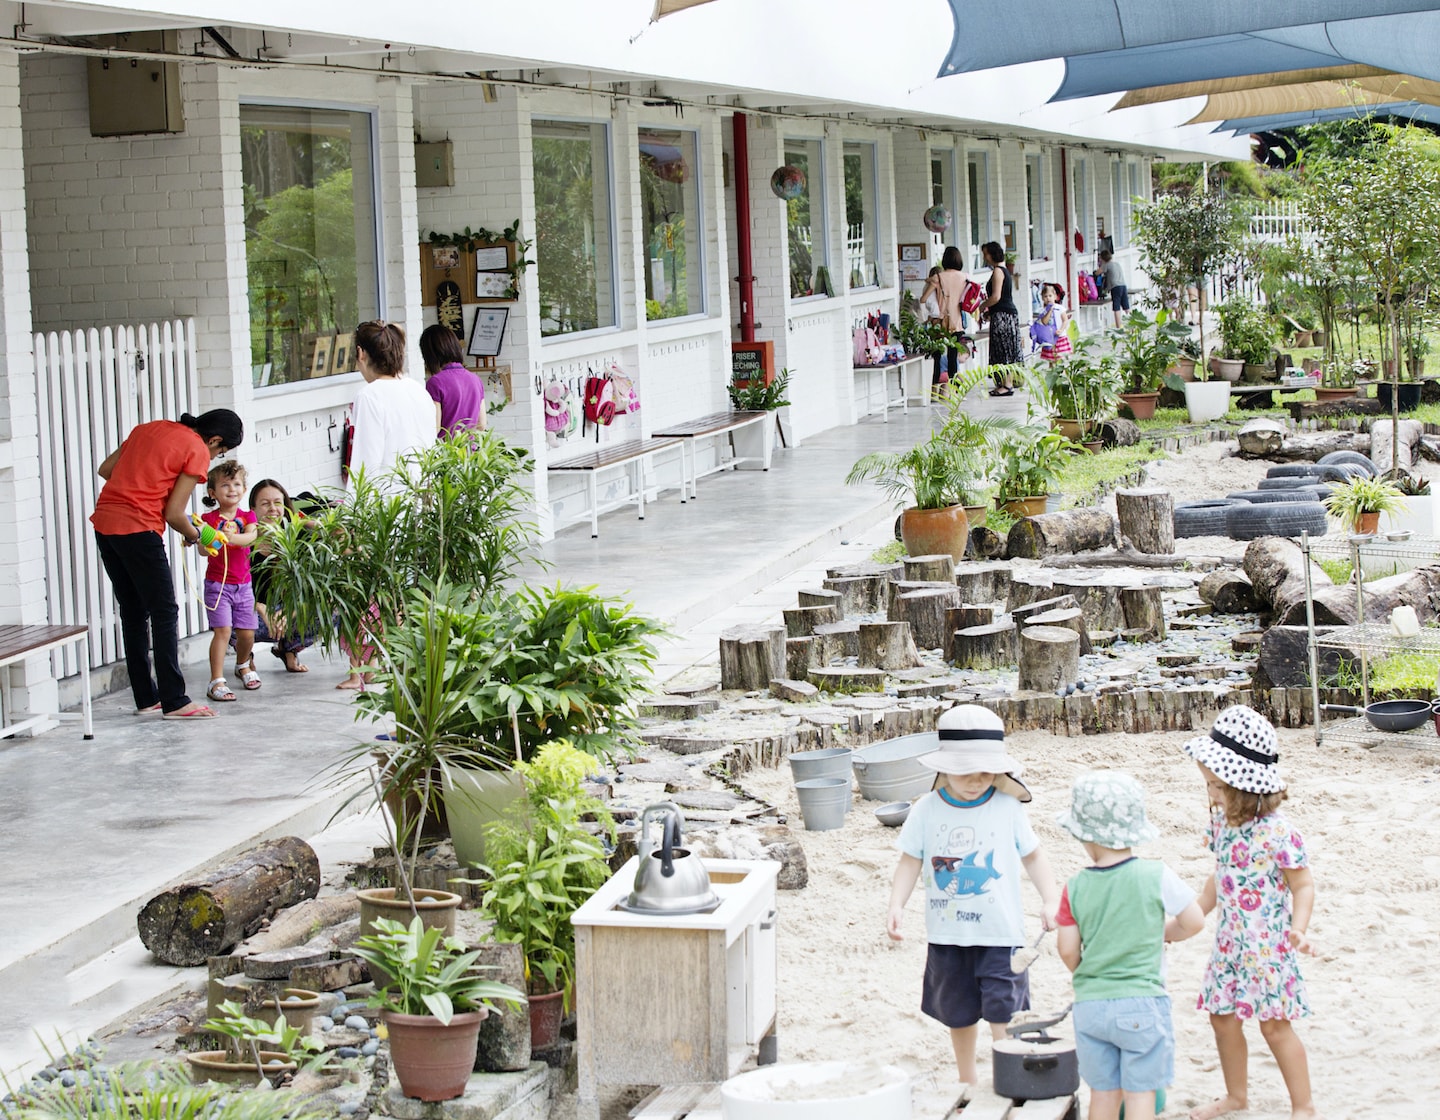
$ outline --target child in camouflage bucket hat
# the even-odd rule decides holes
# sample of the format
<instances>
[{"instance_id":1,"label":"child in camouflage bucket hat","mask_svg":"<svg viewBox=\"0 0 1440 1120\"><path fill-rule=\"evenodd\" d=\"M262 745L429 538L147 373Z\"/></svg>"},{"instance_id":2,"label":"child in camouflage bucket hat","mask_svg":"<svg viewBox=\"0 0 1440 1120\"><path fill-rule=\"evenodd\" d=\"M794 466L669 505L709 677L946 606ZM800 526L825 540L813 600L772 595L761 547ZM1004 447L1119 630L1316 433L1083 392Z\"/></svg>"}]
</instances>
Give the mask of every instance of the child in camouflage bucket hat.
<instances>
[{"instance_id":1,"label":"child in camouflage bucket hat","mask_svg":"<svg viewBox=\"0 0 1440 1120\"><path fill-rule=\"evenodd\" d=\"M1132 776L1113 770L1082 774L1073 784L1071 809L1057 815L1057 822L1083 844L1093 864L1068 880L1058 912L1058 951L1074 978L1076 1046L1081 1075L1091 1089L1091 1119L1119 1117L1122 1102L1129 1117L1154 1116L1157 1096L1173 1079L1174 1041L1169 998L1164 987L1164 943L1188 938L1203 930L1204 917L1194 893L1162 862L1136 858L1131 848L1159 835L1146 818L1143 789Z\"/></svg>"}]
</instances>

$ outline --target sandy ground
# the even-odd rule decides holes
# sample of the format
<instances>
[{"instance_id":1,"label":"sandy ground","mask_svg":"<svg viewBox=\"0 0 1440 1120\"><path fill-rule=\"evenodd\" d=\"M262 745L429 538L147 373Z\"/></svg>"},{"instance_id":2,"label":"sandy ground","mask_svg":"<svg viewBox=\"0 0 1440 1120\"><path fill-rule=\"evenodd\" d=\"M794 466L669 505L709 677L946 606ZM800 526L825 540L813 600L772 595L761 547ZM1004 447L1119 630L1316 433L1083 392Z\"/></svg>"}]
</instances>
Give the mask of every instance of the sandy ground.
<instances>
[{"instance_id":1,"label":"sandy ground","mask_svg":"<svg viewBox=\"0 0 1440 1120\"><path fill-rule=\"evenodd\" d=\"M1292 795L1285 810L1306 837L1317 883L1317 905L1311 929L1322 953L1302 966L1315 1015L1297 1028L1308 1049L1317 1102L1328 1117L1429 1117L1440 1100L1440 1035L1429 1020L1440 991L1431 969L1440 941L1440 741L1434 752L1315 744L1308 731L1282 732L1282 756ZM842 831L800 834L809 861L809 887L780 895L779 1038L781 1060L879 1059L901 1065L929 1087L957 1085L946 1030L918 1011L925 947L920 889L907 908L904 943L889 942L883 928L898 833L880 825L858 795ZM1053 823L1075 774L1094 768L1126 768L1143 780L1160 837L1140 854L1163 859L1198 890L1214 867L1201 838L1206 817L1204 789L1195 766L1179 749L1188 733L1063 738L1029 732L1010 739L1011 751L1025 761L1032 791L1031 820L1062 880L1084 865L1083 849ZM1177 1040L1176 1078L1166 1115L1176 1116L1220 1094L1222 1084L1208 1018L1194 1009L1214 922L1198 937L1168 950ZM1256 1120L1289 1117L1288 1099L1280 1075L1256 1028L1251 1025L1251 1116ZM1059 1009L1071 1000L1068 973L1053 951L1053 936L1031 973L1035 1007ZM787 810L796 829L802 824L787 768L744 775L744 787ZM1027 885L1027 925L1039 934L1039 895ZM981 1078L990 1077L987 1050L982 1046Z\"/></svg>"}]
</instances>

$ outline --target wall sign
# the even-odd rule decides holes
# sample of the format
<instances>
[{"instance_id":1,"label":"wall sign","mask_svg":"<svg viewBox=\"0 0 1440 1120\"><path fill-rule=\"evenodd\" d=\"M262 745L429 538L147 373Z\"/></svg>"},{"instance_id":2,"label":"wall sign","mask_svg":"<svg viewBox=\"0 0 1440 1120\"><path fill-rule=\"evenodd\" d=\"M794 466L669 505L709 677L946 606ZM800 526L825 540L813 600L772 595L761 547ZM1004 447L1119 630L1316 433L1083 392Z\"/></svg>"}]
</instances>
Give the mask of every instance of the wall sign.
<instances>
[{"instance_id":1,"label":"wall sign","mask_svg":"<svg viewBox=\"0 0 1440 1120\"><path fill-rule=\"evenodd\" d=\"M508 316L508 308L482 308L477 309L472 326L467 352L469 356L492 358L499 354L503 341L503 336Z\"/></svg>"}]
</instances>

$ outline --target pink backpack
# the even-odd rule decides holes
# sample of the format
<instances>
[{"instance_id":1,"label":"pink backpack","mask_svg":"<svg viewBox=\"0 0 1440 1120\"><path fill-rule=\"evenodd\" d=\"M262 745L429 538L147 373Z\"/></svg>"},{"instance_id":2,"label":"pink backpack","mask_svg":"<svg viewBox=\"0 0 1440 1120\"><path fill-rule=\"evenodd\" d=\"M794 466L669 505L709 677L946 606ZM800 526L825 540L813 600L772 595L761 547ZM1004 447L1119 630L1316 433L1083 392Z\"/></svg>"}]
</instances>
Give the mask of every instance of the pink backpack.
<instances>
[{"instance_id":1,"label":"pink backpack","mask_svg":"<svg viewBox=\"0 0 1440 1120\"><path fill-rule=\"evenodd\" d=\"M638 392L635 388L633 380L623 373L618 366L612 366L610 370L611 389L614 403L615 415L637 413L640 408Z\"/></svg>"}]
</instances>

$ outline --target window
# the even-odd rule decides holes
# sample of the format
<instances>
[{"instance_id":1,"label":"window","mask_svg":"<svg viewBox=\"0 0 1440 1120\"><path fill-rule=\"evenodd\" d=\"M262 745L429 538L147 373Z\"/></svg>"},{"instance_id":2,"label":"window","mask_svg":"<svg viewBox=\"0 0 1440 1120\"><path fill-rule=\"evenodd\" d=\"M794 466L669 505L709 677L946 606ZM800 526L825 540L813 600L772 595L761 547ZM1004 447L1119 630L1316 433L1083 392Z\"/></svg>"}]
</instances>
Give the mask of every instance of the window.
<instances>
[{"instance_id":1,"label":"window","mask_svg":"<svg viewBox=\"0 0 1440 1120\"><path fill-rule=\"evenodd\" d=\"M1094 250L1095 225L1093 214L1093 200L1091 195L1088 162L1083 159L1076 159L1073 165L1072 184L1072 202L1073 212L1076 220L1075 229L1083 235L1086 249Z\"/></svg>"},{"instance_id":2,"label":"window","mask_svg":"<svg viewBox=\"0 0 1440 1120\"><path fill-rule=\"evenodd\" d=\"M843 161L846 213L846 243L848 282L850 288L875 287L881 283L878 265L878 248L879 234L876 216L876 150L874 144L846 143L843 148Z\"/></svg>"},{"instance_id":3,"label":"window","mask_svg":"<svg viewBox=\"0 0 1440 1120\"><path fill-rule=\"evenodd\" d=\"M1047 230L1046 223L1044 164L1041 155L1026 156L1025 164L1028 220L1028 247L1029 259L1037 260L1047 256L1047 246L1051 238Z\"/></svg>"},{"instance_id":4,"label":"window","mask_svg":"<svg viewBox=\"0 0 1440 1120\"><path fill-rule=\"evenodd\" d=\"M645 291L647 320L652 320L702 314L705 310L704 292L703 229L698 185L697 136L693 131L640 128L639 133L639 157L643 235L646 249Z\"/></svg>"},{"instance_id":5,"label":"window","mask_svg":"<svg viewBox=\"0 0 1440 1120\"><path fill-rule=\"evenodd\" d=\"M532 131L536 226L535 249L541 308L541 336L550 337L616 325L613 232L608 147L608 126L600 123L535 120Z\"/></svg>"},{"instance_id":6,"label":"window","mask_svg":"<svg viewBox=\"0 0 1440 1120\"><path fill-rule=\"evenodd\" d=\"M958 211L955 202L954 165L954 149L934 149L930 154L931 205L944 205L950 213L953 226L944 233L930 233L932 261L938 261L946 244L946 238L956 238L956 233L953 225Z\"/></svg>"},{"instance_id":7,"label":"window","mask_svg":"<svg viewBox=\"0 0 1440 1120\"><path fill-rule=\"evenodd\" d=\"M823 142L817 139L785 141L784 164L798 168L805 177L805 188L795 197L787 200L787 217L791 298L834 293L828 274L827 231L824 201L823 174Z\"/></svg>"},{"instance_id":8,"label":"window","mask_svg":"<svg viewBox=\"0 0 1440 1120\"><path fill-rule=\"evenodd\" d=\"M380 304L371 115L367 112L285 106L241 104L240 126L253 382L257 388L352 371L353 347L335 340L352 333L358 323L378 317Z\"/></svg>"},{"instance_id":9,"label":"window","mask_svg":"<svg viewBox=\"0 0 1440 1120\"><path fill-rule=\"evenodd\" d=\"M988 158L985 152L974 152L967 154L966 160L971 248L977 247L993 239L991 228L988 177Z\"/></svg>"}]
</instances>

